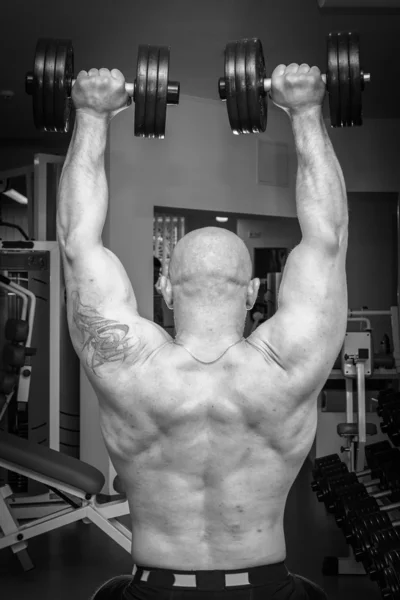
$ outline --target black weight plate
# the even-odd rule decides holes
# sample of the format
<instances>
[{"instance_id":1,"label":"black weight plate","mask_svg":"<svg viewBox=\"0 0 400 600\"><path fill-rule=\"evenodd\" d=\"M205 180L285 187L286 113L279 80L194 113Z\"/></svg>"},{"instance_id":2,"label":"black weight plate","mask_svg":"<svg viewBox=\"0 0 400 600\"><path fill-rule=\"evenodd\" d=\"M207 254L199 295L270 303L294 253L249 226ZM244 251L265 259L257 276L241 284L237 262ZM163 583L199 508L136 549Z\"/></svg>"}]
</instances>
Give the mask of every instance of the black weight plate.
<instances>
[{"instance_id":1,"label":"black weight plate","mask_svg":"<svg viewBox=\"0 0 400 600\"><path fill-rule=\"evenodd\" d=\"M166 118L167 108L168 83L169 73L169 61L170 53L168 47L160 47L159 50L158 73L158 80L156 100L155 123L155 137L162 139L165 137Z\"/></svg>"},{"instance_id":2,"label":"black weight plate","mask_svg":"<svg viewBox=\"0 0 400 600\"><path fill-rule=\"evenodd\" d=\"M341 115L340 104L339 75L338 56L338 35L330 33L328 37L327 42L327 87L329 95L329 100L331 124L332 127L341 127L340 113Z\"/></svg>"},{"instance_id":3,"label":"black weight plate","mask_svg":"<svg viewBox=\"0 0 400 600\"><path fill-rule=\"evenodd\" d=\"M146 103L147 79L148 60L149 46L145 45L140 45L138 50L137 69L135 85L134 102L135 100L135 112L134 135L137 137L145 137L145 125Z\"/></svg>"},{"instance_id":4,"label":"black weight plate","mask_svg":"<svg viewBox=\"0 0 400 600\"><path fill-rule=\"evenodd\" d=\"M246 50L246 73L247 95L247 103L250 126L251 133L265 132L267 121L268 98L264 88L264 81L266 78L266 69L262 45L260 39L253 39L247 41Z\"/></svg>"},{"instance_id":5,"label":"black weight plate","mask_svg":"<svg viewBox=\"0 0 400 600\"><path fill-rule=\"evenodd\" d=\"M357 33L350 33L348 42L349 50L350 83L351 101L351 118L353 126L362 126L362 82L360 62L359 41L359 37Z\"/></svg>"},{"instance_id":6,"label":"black weight plate","mask_svg":"<svg viewBox=\"0 0 400 600\"><path fill-rule=\"evenodd\" d=\"M341 33L338 37L338 53L339 75L340 100L341 116L341 121L342 127L347 126L351 126L351 89L350 76L349 53L349 38L347 33Z\"/></svg>"},{"instance_id":7,"label":"black weight plate","mask_svg":"<svg viewBox=\"0 0 400 600\"><path fill-rule=\"evenodd\" d=\"M251 125L249 119L249 115L247 101L247 87L248 83L246 75L246 53L248 40L244 39L237 42L236 45L235 62L236 96L236 101L240 125L240 133L251 133ZM254 81L252 85L256 85Z\"/></svg>"},{"instance_id":8,"label":"black weight plate","mask_svg":"<svg viewBox=\"0 0 400 600\"><path fill-rule=\"evenodd\" d=\"M150 46L149 49L148 61L147 78L146 98L145 115L145 123L144 128L145 137L151 138L155 137L156 104L157 100L158 74L159 52L158 47Z\"/></svg>"},{"instance_id":9,"label":"black weight plate","mask_svg":"<svg viewBox=\"0 0 400 600\"><path fill-rule=\"evenodd\" d=\"M236 97L237 96L236 89L236 79L235 75L236 57L236 42L232 42L227 44L225 51L225 70L226 96L227 108L230 125L233 133L237 135L241 133L241 128Z\"/></svg>"},{"instance_id":10,"label":"black weight plate","mask_svg":"<svg viewBox=\"0 0 400 600\"><path fill-rule=\"evenodd\" d=\"M71 95L71 85L73 77L73 51L72 42L68 40L59 40L57 43L57 53L55 71L54 104L55 130L59 132L68 132L72 123L73 117Z\"/></svg>"},{"instance_id":11,"label":"black weight plate","mask_svg":"<svg viewBox=\"0 0 400 600\"><path fill-rule=\"evenodd\" d=\"M44 69L46 50L48 39L39 39L36 46L33 73L33 114L35 127L40 130L44 130L44 118L43 95L43 87Z\"/></svg>"},{"instance_id":12,"label":"black weight plate","mask_svg":"<svg viewBox=\"0 0 400 600\"><path fill-rule=\"evenodd\" d=\"M55 71L57 47L57 42L54 40L48 40L44 66L43 91L44 121L44 125L45 131L55 131L55 115L54 111L55 91Z\"/></svg>"}]
</instances>

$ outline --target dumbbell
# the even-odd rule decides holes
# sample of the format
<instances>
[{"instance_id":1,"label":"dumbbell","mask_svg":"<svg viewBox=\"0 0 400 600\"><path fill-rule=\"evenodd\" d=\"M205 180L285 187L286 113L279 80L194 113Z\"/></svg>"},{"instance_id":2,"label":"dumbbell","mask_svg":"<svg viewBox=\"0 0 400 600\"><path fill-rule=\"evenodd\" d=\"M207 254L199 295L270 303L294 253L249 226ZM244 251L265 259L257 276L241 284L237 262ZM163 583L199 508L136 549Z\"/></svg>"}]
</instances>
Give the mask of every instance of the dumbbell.
<instances>
[{"instance_id":1,"label":"dumbbell","mask_svg":"<svg viewBox=\"0 0 400 600\"><path fill-rule=\"evenodd\" d=\"M391 566L386 568L381 572L380 577L379 585L381 589L382 600L399 600L400 596L400 557L395 557L391 562Z\"/></svg>"},{"instance_id":2,"label":"dumbbell","mask_svg":"<svg viewBox=\"0 0 400 600\"><path fill-rule=\"evenodd\" d=\"M368 575L372 581L379 581L381 579L381 575L385 568L389 568L395 564L400 555L400 535L398 531L394 529L383 533L379 533L375 534L375 544L367 549L369 550L362 556L361 561Z\"/></svg>"},{"instance_id":3,"label":"dumbbell","mask_svg":"<svg viewBox=\"0 0 400 600\"><path fill-rule=\"evenodd\" d=\"M392 489L388 489L370 494L362 485L357 490L354 486L348 493L336 498L336 500L333 512L337 525L341 528L349 530L349 524L362 517L375 512L389 512L400 507L400 491L399 484L395 483ZM377 500L387 498L393 501L389 504L379 504Z\"/></svg>"},{"instance_id":4,"label":"dumbbell","mask_svg":"<svg viewBox=\"0 0 400 600\"><path fill-rule=\"evenodd\" d=\"M319 484L317 492L317 497L318 501L328 503L349 486L355 484L359 484L359 478L363 476L372 474L372 470L367 470L358 474L350 472L333 477L319 480ZM391 461L382 465L379 469L374 470L375 478L363 484L366 489L381 485L385 487L389 487L393 480L392 474L394 469L398 470L400 465L400 453L397 453Z\"/></svg>"},{"instance_id":5,"label":"dumbbell","mask_svg":"<svg viewBox=\"0 0 400 600\"><path fill-rule=\"evenodd\" d=\"M390 496L394 497L399 491L400 484L398 480L397 468L395 472L386 473L384 481L380 482L381 491L373 492L369 492L368 488L372 486L356 483L344 484L336 486L334 492L324 499L325 508L330 513L334 514L339 527L341 521L346 514L361 503L367 498L382 498ZM377 485L375 481L372 484ZM397 501L397 497L393 498Z\"/></svg>"},{"instance_id":6,"label":"dumbbell","mask_svg":"<svg viewBox=\"0 0 400 600\"><path fill-rule=\"evenodd\" d=\"M355 520L351 523L351 528L346 531L346 539L353 549L354 555L358 562L367 554L370 547L379 545L379 536L385 536L387 531L400 527L400 520L391 520L388 514L379 512L370 514Z\"/></svg>"},{"instance_id":7,"label":"dumbbell","mask_svg":"<svg viewBox=\"0 0 400 600\"><path fill-rule=\"evenodd\" d=\"M222 101L226 101L230 125L234 134L258 133L265 131L267 125L268 95L271 90L271 79L267 78L263 49L260 39L244 39L228 43L225 50L225 76L219 79L219 96ZM330 33L327 42L327 74L321 77L326 84L329 95L331 126L335 127L356 126L362 125L362 103L361 98L365 83L370 82L370 74L364 73L360 66L359 35L351 32Z\"/></svg>"},{"instance_id":8,"label":"dumbbell","mask_svg":"<svg viewBox=\"0 0 400 600\"><path fill-rule=\"evenodd\" d=\"M374 480L366 485L359 483L346 483L335 486L334 491L323 499L324 504L327 511L337 516L341 511L343 506L347 506L352 503L356 503L360 500L369 497L377 499L392 496L398 489L399 485L396 479L397 472L390 481L387 473L385 481ZM380 491L372 492L369 489L379 485L381 487Z\"/></svg>"},{"instance_id":9,"label":"dumbbell","mask_svg":"<svg viewBox=\"0 0 400 600\"><path fill-rule=\"evenodd\" d=\"M378 396L378 401L377 412L378 416L382 416L382 412L383 413L387 407L394 407L400 405L400 393L392 390L385 390L385 393L381 392Z\"/></svg>"},{"instance_id":10,"label":"dumbbell","mask_svg":"<svg viewBox=\"0 0 400 600\"><path fill-rule=\"evenodd\" d=\"M73 125L74 117L74 109L71 97L72 88L75 82L74 73L74 54L71 40L39 39L36 48L33 71L26 74L25 85L27 94L32 96L34 121L36 128L43 131L67 133ZM136 76L134 83L126 83L125 87L129 97L129 105L133 99L135 106L135 118L134 133L136 137L157 138L164 138L165 132L167 105L179 105L180 83L169 80L169 66L170 52L168 47L140 45L138 54Z\"/></svg>"},{"instance_id":11,"label":"dumbbell","mask_svg":"<svg viewBox=\"0 0 400 600\"><path fill-rule=\"evenodd\" d=\"M376 444L372 444L366 447L366 456L368 464L371 468L355 473L355 475L360 478L370 475L375 476L375 472L379 470L381 466L395 460L400 457L399 451L393 448L389 442L386 440ZM348 468L345 463L341 461L337 455L339 460L326 467L322 467L313 470L314 480L311 485L312 490L318 492L320 488L321 482L327 478L337 479L345 474L349 473Z\"/></svg>"},{"instance_id":12,"label":"dumbbell","mask_svg":"<svg viewBox=\"0 0 400 600\"><path fill-rule=\"evenodd\" d=\"M331 454L315 459L314 464L314 470L318 470L318 469L327 467L333 464L336 464L341 462L341 460L338 454Z\"/></svg>"},{"instance_id":13,"label":"dumbbell","mask_svg":"<svg viewBox=\"0 0 400 600\"><path fill-rule=\"evenodd\" d=\"M332 464L325 467L313 470L313 474L314 478L311 484L311 489L316 492L319 489L320 481L329 478L334 478L340 476L349 472L347 465L343 461L339 460L338 462Z\"/></svg>"},{"instance_id":14,"label":"dumbbell","mask_svg":"<svg viewBox=\"0 0 400 600\"><path fill-rule=\"evenodd\" d=\"M381 424L381 430L384 434L391 430L395 432L399 431L400 425L400 409L396 409L396 410L391 412L387 414L385 420Z\"/></svg>"}]
</instances>

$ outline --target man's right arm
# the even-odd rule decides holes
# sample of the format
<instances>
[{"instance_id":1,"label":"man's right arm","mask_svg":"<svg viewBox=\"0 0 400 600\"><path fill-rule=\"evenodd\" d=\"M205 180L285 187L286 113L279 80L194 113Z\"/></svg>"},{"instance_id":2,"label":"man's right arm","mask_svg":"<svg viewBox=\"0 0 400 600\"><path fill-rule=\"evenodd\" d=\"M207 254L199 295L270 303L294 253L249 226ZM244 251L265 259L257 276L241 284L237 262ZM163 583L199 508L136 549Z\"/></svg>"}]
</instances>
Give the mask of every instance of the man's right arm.
<instances>
[{"instance_id":1,"label":"man's right arm","mask_svg":"<svg viewBox=\"0 0 400 600\"><path fill-rule=\"evenodd\" d=\"M255 331L251 338L284 369L298 388L299 395L306 397L320 390L327 379L343 343L347 320L347 290L345 266L348 234L348 213L346 192L343 175L324 124L321 107L308 110L291 116L293 130L298 159L298 168L296 190L297 213L302 233L302 241L290 254L286 264L279 292L278 310L274 316Z\"/></svg>"}]
</instances>

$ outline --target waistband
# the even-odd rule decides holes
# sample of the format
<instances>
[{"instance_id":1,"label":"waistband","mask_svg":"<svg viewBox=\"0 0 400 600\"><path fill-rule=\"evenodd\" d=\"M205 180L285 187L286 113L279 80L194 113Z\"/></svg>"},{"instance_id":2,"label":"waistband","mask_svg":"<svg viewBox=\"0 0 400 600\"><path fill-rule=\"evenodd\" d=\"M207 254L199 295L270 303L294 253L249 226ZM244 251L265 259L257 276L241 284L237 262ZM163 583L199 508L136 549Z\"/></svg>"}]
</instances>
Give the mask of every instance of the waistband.
<instances>
[{"instance_id":1,"label":"waistband","mask_svg":"<svg viewBox=\"0 0 400 600\"><path fill-rule=\"evenodd\" d=\"M170 589L179 587L190 588L196 588L200 590L212 590L216 591L241 586L261 586L276 583L286 579L290 574L284 562L237 570L185 571L164 569L135 565L133 572L133 579L132 583L147 583L156 586Z\"/></svg>"}]
</instances>

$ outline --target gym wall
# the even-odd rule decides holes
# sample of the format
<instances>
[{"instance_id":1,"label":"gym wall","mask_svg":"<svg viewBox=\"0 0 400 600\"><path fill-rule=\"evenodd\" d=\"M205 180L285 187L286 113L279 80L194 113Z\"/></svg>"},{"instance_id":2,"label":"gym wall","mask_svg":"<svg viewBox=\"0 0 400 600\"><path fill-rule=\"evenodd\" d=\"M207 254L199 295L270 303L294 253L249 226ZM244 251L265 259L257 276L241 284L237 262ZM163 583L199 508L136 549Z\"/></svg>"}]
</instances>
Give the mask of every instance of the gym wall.
<instances>
[{"instance_id":1,"label":"gym wall","mask_svg":"<svg viewBox=\"0 0 400 600\"><path fill-rule=\"evenodd\" d=\"M179 111L170 110L168 136L162 143L145 143L132 137L129 125L130 114L124 112L111 124L110 149L110 192L112 200L109 213L109 245L124 263L135 288L140 309L146 317L151 318L152 272L151 264L152 250L152 224L154 205L175 208L184 208L275 216L295 217L295 185L296 161L289 159L289 186L284 188L258 185L256 180L257 148L256 136L233 136L227 125L224 107L213 101L183 96ZM366 122L363 128L337 131L330 129L335 149L343 166L349 192L397 192L400 188L400 147L398 143L400 131L400 120L372 120ZM281 111L273 109L268 130L262 137L270 142L287 144L290 157L295 156L289 120ZM132 256L148 256L133 269ZM359 216L359 224L362 229L363 210ZM380 208L377 200L376 211Z\"/></svg>"}]
</instances>

